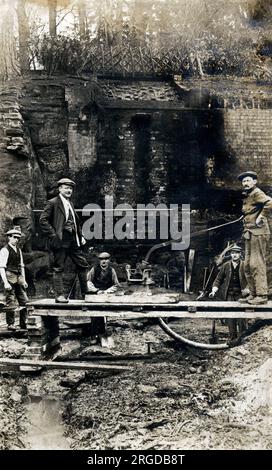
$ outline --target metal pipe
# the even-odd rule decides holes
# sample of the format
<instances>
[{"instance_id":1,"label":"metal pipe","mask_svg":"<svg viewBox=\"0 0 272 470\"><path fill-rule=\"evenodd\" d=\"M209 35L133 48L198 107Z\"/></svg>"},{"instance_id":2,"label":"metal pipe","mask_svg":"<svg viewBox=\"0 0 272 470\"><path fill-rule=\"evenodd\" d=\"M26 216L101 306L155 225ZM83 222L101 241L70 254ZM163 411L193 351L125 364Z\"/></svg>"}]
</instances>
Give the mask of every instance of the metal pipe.
<instances>
[{"instance_id":1,"label":"metal pipe","mask_svg":"<svg viewBox=\"0 0 272 470\"><path fill-rule=\"evenodd\" d=\"M193 341L186 338L176 333L166 324L162 318L158 318L159 323L162 329L171 337L176 340L189 346L191 346L199 349L218 350L222 350L229 349L229 345L227 343L217 344L207 344Z\"/></svg>"}]
</instances>

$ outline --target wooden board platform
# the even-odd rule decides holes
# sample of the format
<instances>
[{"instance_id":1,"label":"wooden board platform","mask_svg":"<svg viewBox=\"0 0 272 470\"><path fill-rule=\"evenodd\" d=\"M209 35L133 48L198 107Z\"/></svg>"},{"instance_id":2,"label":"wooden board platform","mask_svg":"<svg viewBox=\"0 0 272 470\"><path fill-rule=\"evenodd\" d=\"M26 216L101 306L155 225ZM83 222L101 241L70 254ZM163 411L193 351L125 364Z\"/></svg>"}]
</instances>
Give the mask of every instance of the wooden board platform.
<instances>
[{"instance_id":1,"label":"wooden board platform","mask_svg":"<svg viewBox=\"0 0 272 470\"><path fill-rule=\"evenodd\" d=\"M208 318L212 319L229 318L268 319L272 319L272 303L271 301L264 305L255 306L247 304L241 304L237 302L193 301L183 301L164 303L159 303L156 295L150 297L149 303L145 297L135 299L135 296L129 296L120 303L117 296L112 296L106 303L104 298L111 296L100 295L94 296L95 301L70 300L68 304L55 303L54 299L41 299L28 303L29 314L44 316L57 316L62 317L73 316L82 318L87 317L92 318L104 316L110 318L116 317L129 319L136 318L153 318L162 317L191 318Z\"/></svg>"}]
</instances>

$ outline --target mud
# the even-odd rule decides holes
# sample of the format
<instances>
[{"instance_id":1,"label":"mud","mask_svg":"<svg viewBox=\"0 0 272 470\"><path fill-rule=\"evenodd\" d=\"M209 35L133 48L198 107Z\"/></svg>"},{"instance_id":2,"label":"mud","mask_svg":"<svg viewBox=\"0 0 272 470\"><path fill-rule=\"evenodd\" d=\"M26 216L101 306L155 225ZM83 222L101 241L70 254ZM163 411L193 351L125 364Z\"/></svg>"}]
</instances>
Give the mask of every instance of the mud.
<instances>
[{"instance_id":1,"label":"mud","mask_svg":"<svg viewBox=\"0 0 272 470\"><path fill-rule=\"evenodd\" d=\"M224 351L213 352L184 348L169 339L158 326L147 321L139 322L122 320L111 323L115 345L107 354L113 356L124 354L143 354L142 360L129 361L131 371L120 374L91 372L45 371L35 376L13 376L9 373L1 374L0 396L1 418L1 448L105 449L270 449L272 442L271 422L272 418L272 326L267 326L244 339L240 346ZM84 358L105 353L101 347L91 345L89 339L68 339L62 338L62 357ZM8 352L2 347L3 355L20 355L25 346L26 340L13 340ZM195 336L197 324L187 324L183 326ZM219 335L224 336L224 326L218 325ZM202 335L211 327L201 324ZM151 354L147 356L147 342L151 342ZM40 421L38 433L32 431Z\"/></svg>"}]
</instances>

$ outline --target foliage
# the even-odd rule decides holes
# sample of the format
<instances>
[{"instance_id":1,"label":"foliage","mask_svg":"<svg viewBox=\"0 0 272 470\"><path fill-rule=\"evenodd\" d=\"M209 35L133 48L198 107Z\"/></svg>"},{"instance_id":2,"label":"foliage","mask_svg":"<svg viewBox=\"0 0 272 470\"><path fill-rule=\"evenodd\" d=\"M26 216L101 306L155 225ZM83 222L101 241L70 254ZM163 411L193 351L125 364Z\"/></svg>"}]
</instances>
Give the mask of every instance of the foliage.
<instances>
[{"instance_id":1,"label":"foliage","mask_svg":"<svg viewBox=\"0 0 272 470\"><path fill-rule=\"evenodd\" d=\"M258 55L262 38L269 35L269 15L271 11L271 0L216 0L142 0L73 0L57 1L56 30L57 34L48 34L48 11L39 18L33 18L34 3L27 0L29 13L28 17L30 34L29 49L31 68L43 68L48 74L63 73L79 74L83 72L104 73L113 74L118 73L127 74L144 73L181 74L189 76L208 74L219 74L243 76L262 76L263 72L271 73Z\"/></svg>"},{"instance_id":2,"label":"foliage","mask_svg":"<svg viewBox=\"0 0 272 470\"><path fill-rule=\"evenodd\" d=\"M61 73L65 74L66 73L80 74L84 70L88 69L88 64L92 63L92 59L94 52L93 44L88 39L84 40L78 38L61 35L51 37L48 35L44 35L41 41L37 46L35 54L38 61L49 74Z\"/></svg>"}]
</instances>

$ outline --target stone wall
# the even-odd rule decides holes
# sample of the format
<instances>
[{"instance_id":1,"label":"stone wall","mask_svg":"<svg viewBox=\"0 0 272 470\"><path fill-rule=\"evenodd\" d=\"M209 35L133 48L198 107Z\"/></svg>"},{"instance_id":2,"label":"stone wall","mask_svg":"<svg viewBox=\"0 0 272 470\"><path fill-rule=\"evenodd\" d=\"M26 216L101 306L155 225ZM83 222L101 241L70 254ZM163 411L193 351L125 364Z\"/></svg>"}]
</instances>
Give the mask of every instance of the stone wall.
<instances>
[{"instance_id":1,"label":"stone wall","mask_svg":"<svg viewBox=\"0 0 272 470\"><path fill-rule=\"evenodd\" d=\"M0 86L0 189L0 223L1 227L0 240L2 245L6 239L4 232L12 227L14 219L23 218L25 227L31 225L34 193L33 179L35 170L35 160L30 138L22 116L20 102L22 93L20 83L10 83Z\"/></svg>"}]
</instances>

